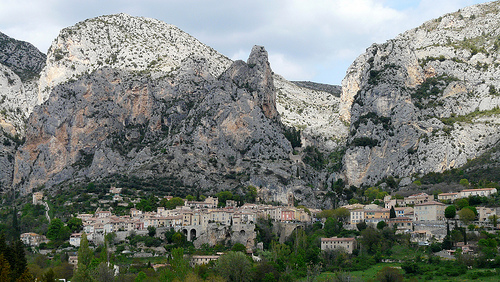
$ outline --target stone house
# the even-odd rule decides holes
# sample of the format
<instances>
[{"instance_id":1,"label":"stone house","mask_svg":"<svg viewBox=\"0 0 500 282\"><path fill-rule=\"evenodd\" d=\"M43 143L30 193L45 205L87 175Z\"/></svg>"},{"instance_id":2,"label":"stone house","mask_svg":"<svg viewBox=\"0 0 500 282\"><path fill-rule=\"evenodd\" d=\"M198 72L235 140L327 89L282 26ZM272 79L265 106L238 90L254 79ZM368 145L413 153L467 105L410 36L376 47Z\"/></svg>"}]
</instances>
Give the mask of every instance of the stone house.
<instances>
[{"instance_id":1,"label":"stone house","mask_svg":"<svg viewBox=\"0 0 500 282\"><path fill-rule=\"evenodd\" d=\"M440 202L432 201L418 204L414 205L414 221L440 221L445 219L444 212L447 206Z\"/></svg>"},{"instance_id":2,"label":"stone house","mask_svg":"<svg viewBox=\"0 0 500 282\"><path fill-rule=\"evenodd\" d=\"M345 250L347 254L352 254L354 250L355 248L356 250L356 242L355 238L341 238L334 237L330 238L321 238L321 250L323 251L336 250Z\"/></svg>"}]
</instances>

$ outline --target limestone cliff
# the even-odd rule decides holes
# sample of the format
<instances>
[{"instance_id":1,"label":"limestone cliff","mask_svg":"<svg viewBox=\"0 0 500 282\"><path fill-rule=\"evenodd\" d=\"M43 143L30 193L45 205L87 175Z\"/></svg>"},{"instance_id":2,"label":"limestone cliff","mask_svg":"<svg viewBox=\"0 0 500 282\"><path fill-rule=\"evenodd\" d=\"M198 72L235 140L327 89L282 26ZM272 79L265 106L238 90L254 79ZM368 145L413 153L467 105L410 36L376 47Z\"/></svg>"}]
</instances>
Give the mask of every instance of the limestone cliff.
<instances>
[{"instance_id":1,"label":"limestone cliff","mask_svg":"<svg viewBox=\"0 0 500 282\"><path fill-rule=\"evenodd\" d=\"M213 190L232 189L250 184L271 190L271 199L276 199L294 187L301 187L304 197L312 193L309 188L305 188L305 180L294 178L296 166L289 158L292 149L289 141L285 138L276 110L273 78L264 48L255 46L247 62L236 61L216 78L211 72L210 65L204 57L190 57L178 68L162 76L145 75L140 72L106 67L81 75L78 79L57 85L42 105L36 107L30 117L26 133L26 142L16 155L14 184L21 192L26 193L42 185L48 187L68 181L73 182L85 179L99 179L121 175L128 175L164 184L164 188L176 193L194 193L194 189L210 194Z\"/></svg>"},{"instance_id":2,"label":"limestone cliff","mask_svg":"<svg viewBox=\"0 0 500 282\"><path fill-rule=\"evenodd\" d=\"M233 62L174 26L151 19L119 14L90 19L62 30L49 49L46 65L41 72L35 108L28 121L25 145L17 152L13 185L24 193L41 186L49 187L69 181L135 176L143 180L164 179L166 189L191 189L200 187L207 190L229 189L250 184L259 187L261 196L268 200L286 200L286 191L299 191L297 197L315 203L311 187L322 186L328 177L326 172L320 173L295 160L290 143L283 135L283 124L301 129L304 145L312 144L327 149L334 149L344 140L337 135L345 136L348 130L332 110L338 107L339 99L330 93L315 89L310 85L298 86L273 73L264 47L254 47L247 62L239 61Z\"/></svg>"},{"instance_id":3,"label":"limestone cliff","mask_svg":"<svg viewBox=\"0 0 500 282\"><path fill-rule=\"evenodd\" d=\"M346 177L350 185L372 184L384 177L391 176L402 179L401 184L408 184L412 180L411 176L431 172L439 172L464 165L467 160L477 158L500 140L500 112L498 108L500 104L500 19L498 15L500 3L493 3L472 6L430 21L383 44L374 44L351 65L343 82L340 109L340 118L350 123L350 134L344 159Z\"/></svg>"},{"instance_id":4,"label":"limestone cliff","mask_svg":"<svg viewBox=\"0 0 500 282\"><path fill-rule=\"evenodd\" d=\"M25 122L34 106L35 101L33 98L38 88L38 75L45 63L45 55L38 50L31 44L13 39L0 32L0 191L5 191L11 188L13 172L14 157L16 149L21 142L24 134Z\"/></svg>"}]
</instances>

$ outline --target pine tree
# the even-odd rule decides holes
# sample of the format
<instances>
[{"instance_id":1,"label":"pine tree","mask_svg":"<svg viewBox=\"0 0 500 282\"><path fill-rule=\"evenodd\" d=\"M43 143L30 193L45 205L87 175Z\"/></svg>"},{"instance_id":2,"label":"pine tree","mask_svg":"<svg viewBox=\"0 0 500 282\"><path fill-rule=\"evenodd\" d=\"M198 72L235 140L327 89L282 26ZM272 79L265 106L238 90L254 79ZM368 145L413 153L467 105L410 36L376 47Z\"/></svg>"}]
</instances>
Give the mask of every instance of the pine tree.
<instances>
[{"instance_id":1,"label":"pine tree","mask_svg":"<svg viewBox=\"0 0 500 282\"><path fill-rule=\"evenodd\" d=\"M396 218L397 217L395 211L394 206L392 206L390 210L390 218Z\"/></svg>"},{"instance_id":2,"label":"pine tree","mask_svg":"<svg viewBox=\"0 0 500 282\"><path fill-rule=\"evenodd\" d=\"M19 240L20 238L20 232L18 222L17 213L17 209L15 206L13 210L12 227L12 241Z\"/></svg>"},{"instance_id":3,"label":"pine tree","mask_svg":"<svg viewBox=\"0 0 500 282\"><path fill-rule=\"evenodd\" d=\"M12 248L14 252L14 263L11 267L13 272L13 278L16 279L19 277L26 271L27 267L27 261L25 256L24 245L20 240L16 240Z\"/></svg>"},{"instance_id":4,"label":"pine tree","mask_svg":"<svg viewBox=\"0 0 500 282\"><path fill-rule=\"evenodd\" d=\"M11 270L10 269L10 265L6 259L4 258L3 254L0 254L0 281L10 281Z\"/></svg>"}]
</instances>

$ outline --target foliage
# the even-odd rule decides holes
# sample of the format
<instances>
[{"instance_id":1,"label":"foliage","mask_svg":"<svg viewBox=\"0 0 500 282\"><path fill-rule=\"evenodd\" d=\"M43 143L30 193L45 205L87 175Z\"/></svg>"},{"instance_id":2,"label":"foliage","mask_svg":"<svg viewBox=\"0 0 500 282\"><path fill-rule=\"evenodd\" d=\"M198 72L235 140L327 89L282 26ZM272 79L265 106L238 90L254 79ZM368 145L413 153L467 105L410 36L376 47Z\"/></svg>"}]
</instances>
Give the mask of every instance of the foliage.
<instances>
[{"instance_id":1,"label":"foliage","mask_svg":"<svg viewBox=\"0 0 500 282\"><path fill-rule=\"evenodd\" d=\"M76 232L80 231L83 227L83 224L81 219L75 217L71 217L66 224L71 231L72 232Z\"/></svg>"},{"instance_id":2,"label":"foliage","mask_svg":"<svg viewBox=\"0 0 500 282\"><path fill-rule=\"evenodd\" d=\"M178 206L182 206L184 205L184 201L182 198L178 197L174 197L169 200L163 199L162 200L160 203L160 205L167 209L171 210L176 208Z\"/></svg>"},{"instance_id":3,"label":"foliage","mask_svg":"<svg viewBox=\"0 0 500 282\"><path fill-rule=\"evenodd\" d=\"M445 210L444 214L446 219L451 219L455 218L456 214L456 209L454 205L449 205L451 206L448 206Z\"/></svg>"},{"instance_id":4,"label":"foliage","mask_svg":"<svg viewBox=\"0 0 500 282\"><path fill-rule=\"evenodd\" d=\"M218 205L221 207L225 207L226 205L226 201L228 200L232 200L233 198L233 194L229 191L222 191L218 193L217 192L216 196L218 199Z\"/></svg>"},{"instance_id":5,"label":"foliage","mask_svg":"<svg viewBox=\"0 0 500 282\"><path fill-rule=\"evenodd\" d=\"M466 225L475 219L476 216L472 210L467 208L462 208L458 213L458 215L461 221L465 223Z\"/></svg>"},{"instance_id":6,"label":"foliage","mask_svg":"<svg viewBox=\"0 0 500 282\"><path fill-rule=\"evenodd\" d=\"M358 138L354 138L351 143L351 146L360 147L367 147L371 148L375 147L379 145L379 141L375 139L368 137L356 137Z\"/></svg>"},{"instance_id":7,"label":"foliage","mask_svg":"<svg viewBox=\"0 0 500 282\"><path fill-rule=\"evenodd\" d=\"M373 201L375 199L383 199L389 193L380 190L379 188L375 187L370 187L366 189L364 193L364 196L368 198L369 201Z\"/></svg>"},{"instance_id":8,"label":"foliage","mask_svg":"<svg viewBox=\"0 0 500 282\"><path fill-rule=\"evenodd\" d=\"M156 228L153 226L148 226L147 231L148 229L148 236L153 237L156 235Z\"/></svg>"},{"instance_id":9,"label":"foliage","mask_svg":"<svg viewBox=\"0 0 500 282\"><path fill-rule=\"evenodd\" d=\"M398 282L403 281L403 276L397 268L389 267L384 267L383 269L378 272L376 277L377 281L384 282Z\"/></svg>"},{"instance_id":10,"label":"foliage","mask_svg":"<svg viewBox=\"0 0 500 282\"><path fill-rule=\"evenodd\" d=\"M395 218L397 217L395 211L394 206L391 206L390 213L390 218Z\"/></svg>"},{"instance_id":11,"label":"foliage","mask_svg":"<svg viewBox=\"0 0 500 282\"><path fill-rule=\"evenodd\" d=\"M64 225L64 224L60 219L56 218L54 218L50 223L47 234L47 238L53 241L61 242L69 239L71 232L70 228Z\"/></svg>"},{"instance_id":12,"label":"foliage","mask_svg":"<svg viewBox=\"0 0 500 282\"><path fill-rule=\"evenodd\" d=\"M284 135L288 141L290 141L292 148L300 147L302 146L301 139L301 131L296 129L295 127L286 127L285 125L284 130Z\"/></svg>"},{"instance_id":13,"label":"foliage","mask_svg":"<svg viewBox=\"0 0 500 282\"><path fill-rule=\"evenodd\" d=\"M218 259L216 265L217 274L218 273L229 281L250 281L251 277L251 265L247 257L243 253L239 252L234 252L232 251L225 254Z\"/></svg>"},{"instance_id":14,"label":"foliage","mask_svg":"<svg viewBox=\"0 0 500 282\"><path fill-rule=\"evenodd\" d=\"M307 146L304 151L303 160L304 162L312 167L317 170L319 170L323 169L328 162L328 160L324 157L322 152L316 147L312 146Z\"/></svg>"}]
</instances>

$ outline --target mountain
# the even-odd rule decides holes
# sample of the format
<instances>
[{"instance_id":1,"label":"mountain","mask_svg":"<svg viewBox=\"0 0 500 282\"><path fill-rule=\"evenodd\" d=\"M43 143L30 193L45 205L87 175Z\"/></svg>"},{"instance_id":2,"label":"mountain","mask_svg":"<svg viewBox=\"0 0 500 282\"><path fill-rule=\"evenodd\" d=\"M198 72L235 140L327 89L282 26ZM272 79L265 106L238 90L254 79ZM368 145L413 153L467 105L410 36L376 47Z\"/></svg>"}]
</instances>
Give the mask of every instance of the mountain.
<instances>
[{"instance_id":1,"label":"mountain","mask_svg":"<svg viewBox=\"0 0 500 282\"><path fill-rule=\"evenodd\" d=\"M386 183L393 188L411 185L413 181L455 169L462 175L472 175L479 180L500 171L499 151L500 57L500 23L498 17L500 3L494 2L465 8L426 23L382 44L374 44L355 60L348 70L341 88L309 82L291 82L273 72L264 47L254 46L247 62L231 60L174 26L156 20L122 14L97 17L63 29L53 42L46 57L29 44L4 37L0 56L3 70L0 74L2 125L0 165L3 177L0 183L5 188L13 187L25 195L35 189L69 189L73 185L95 182L136 187L173 194L210 194L224 189L242 193L249 185L257 187L260 197L265 200L286 201L287 192L293 191L298 201L309 205L326 207L351 197L357 188Z\"/></svg>"},{"instance_id":2,"label":"mountain","mask_svg":"<svg viewBox=\"0 0 500 282\"><path fill-rule=\"evenodd\" d=\"M35 99L38 88L38 75L45 64L46 56L37 49L31 44L13 39L0 32L0 140L0 191L4 191L10 189L12 182L14 162L14 156L18 146L22 143L22 139L24 135L25 121L35 105Z\"/></svg>"},{"instance_id":3,"label":"mountain","mask_svg":"<svg viewBox=\"0 0 500 282\"><path fill-rule=\"evenodd\" d=\"M293 152L289 133L295 119L280 114L278 110L283 105L276 101L284 97L295 97L284 101L288 106L294 101L301 101L293 108L298 111L314 111L316 118L322 121L301 125L304 131L323 125L331 129L332 104L338 106L340 99L327 92L297 86L272 72L265 49L255 45L247 62L230 60L176 27L156 20L120 14L90 19L63 30L50 46L46 64L40 75L38 101L27 123L25 142L16 155L13 184L23 195L41 187L69 186L73 183L93 181L119 181L132 178L143 186L178 194L210 193L225 189L243 189L249 185L257 186L262 199L286 201L286 193L291 190L297 191L297 198L316 205L312 187L328 178L328 174L308 168ZM321 133L310 130L311 134L304 134L303 142L313 142Z\"/></svg>"},{"instance_id":4,"label":"mountain","mask_svg":"<svg viewBox=\"0 0 500 282\"><path fill-rule=\"evenodd\" d=\"M345 177L350 185L372 185L384 178L394 177L401 185L407 185L418 177L428 173L438 173L463 166L470 160L478 158L497 145L500 137L500 79L500 36L499 1L465 8L427 22L417 28L410 30L383 44L373 44L351 65L342 84L340 115L343 120L350 123L346 154L344 158Z\"/></svg>"}]
</instances>

